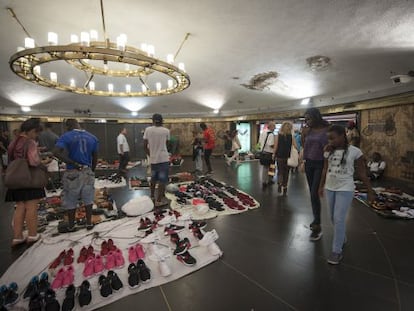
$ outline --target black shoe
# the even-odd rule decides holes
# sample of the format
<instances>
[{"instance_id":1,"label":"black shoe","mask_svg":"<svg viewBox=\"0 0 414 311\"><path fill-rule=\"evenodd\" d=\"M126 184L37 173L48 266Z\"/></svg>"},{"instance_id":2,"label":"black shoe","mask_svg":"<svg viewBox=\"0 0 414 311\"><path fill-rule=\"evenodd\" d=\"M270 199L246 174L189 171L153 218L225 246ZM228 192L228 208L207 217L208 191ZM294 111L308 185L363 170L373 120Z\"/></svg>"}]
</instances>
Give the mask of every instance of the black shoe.
<instances>
[{"instance_id":1,"label":"black shoe","mask_svg":"<svg viewBox=\"0 0 414 311\"><path fill-rule=\"evenodd\" d=\"M188 251L184 253L177 256L177 259L185 265L188 266L194 266L196 263L196 259L190 255L190 254Z\"/></svg>"},{"instance_id":2,"label":"black shoe","mask_svg":"<svg viewBox=\"0 0 414 311\"><path fill-rule=\"evenodd\" d=\"M39 280L38 276L34 276L31 280L27 286L25 291L23 295L23 299L27 299L31 298L34 294L38 292Z\"/></svg>"},{"instance_id":3,"label":"black shoe","mask_svg":"<svg viewBox=\"0 0 414 311\"><path fill-rule=\"evenodd\" d=\"M100 288L100 292L101 296L105 298L109 296L113 293L109 278L108 278L104 275L100 275L98 280Z\"/></svg>"},{"instance_id":4,"label":"black shoe","mask_svg":"<svg viewBox=\"0 0 414 311\"><path fill-rule=\"evenodd\" d=\"M131 263L128 268L128 275L129 273L128 279L128 283L130 288L135 288L139 286L140 277L139 276L138 270L135 264L133 263Z\"/></svg>"},{"instance_id":5,"label":"black shoe","mask_svg":"<svg viewBox=\"0 0 414 311\"><path fill-rule=\"evenodd\" d=\"M46 293L45 296L45 311L60 311L60 305L59 303L56 299L56 295L54 290L49 288Z\"/></svg>"},{"instance_id":6,"label":"black shoe","mask_svg":"<svg viewBox=\"0 0 414 311\"><path fill-rule=\"evenodd\" d=\"M140 258L137 262L137 269L139 273L139 278L140 276L141 281L145 283L150 281L151 280L151 276L150 269L146 266L145 262L141 259Z\"/></svg>"},{"instance_id":7,"label":"black shoe","mask_svg":"<svg viewBox=\"0 0 414 311\"><path fill-rule=\"evenodd\" d=\"M66 289L65 296L65 297L62 304L62 311L72 311L75 305L75 294L76 290L73 284L72 284Z\"/></svg>"},{"instance_id":8,"label":"black shoe","mask_svg":"<svg viewBox=\"0 0 414 311\"><path fill-rule=\"evenodd\" d=\"M18 288L17 283L13 282L7 287L8 286L2 286L0 289L0 295L2 296L3 300L3 305L6 307L11 306L18 302L19 298L19 296L17 292Z\"/></svg>"},{"instance_id":9,"label":"black shoe","mask_svg":"<svg viewBox=\"0 0 414 311\"><path fill-rule=\"evenodd\" d=\"M81 285L78 297L79 304L81 307L90 304L92 298L90 288L90 283L86 280L84 280Z\"/></svg>"},{"instance_id":10,"label":"black shoe","mask_svg":"<svg viewBox=\"0 0 414 311\"><path fill-rule=\"evenodd\" d=\"M117 291L123 287L123 283L122 282L119 278L118 276L114 271L110 270L108 273L107 278L109 279L111 286L113 290Z\"/></svg>"},{"instance_id":11,"label":"black shoe","mask_svg":"<svg viewBox=\"0 0 414 311\"><path fill-rule=\"evenodd\" d=\"M189 229L191 230L200 229L204 229L206 227L207 223L204 221L194 221L189 225Z\"/></svg>"},{"instance_id":12,"label":"black shoe","mask_svg":"<svg viewBox=\"0 0 414 311\"><path fill-rule=\"evenodd\" d=\"M38 288L38 290L41 296L45 296L45 292L46 293L49 288L50 290L50 284L48 280L48 274L47 272L43 272L40 277Z\"/></svg>"},{"instance_id":13,"label":"black shoe","mask_svg":"<svg viewBox=\"0 0 414 311\"><path fill-rule=\"evenodd\" d=\"M174 251L174 255L179 255L185 253L191 246L190 242L189 242L188 238L184 238L184 239L177 242L177 245L175 250Z\"/></svg>"},{"instance_id":14,"label":"black shoe","mask_svg":"<svg viewBox=\"0 0 414 311\"><path fill-rule=\"evenodd\" d=\"M39 293L37 292L35 292L30 298L29 307L29 311L40 311L42 310L43 300Z\"/></svg>"},{"instance_id":15,"label":"black shoe","mask_svg":"<svg viewBox=\"0 0 414 311\"><path fill-rule=\"evenodd\" d=\"M277 191L279 193L283 192L282 191L282 185L280 184L278 184Z\"/></svg>"}]
</instances>

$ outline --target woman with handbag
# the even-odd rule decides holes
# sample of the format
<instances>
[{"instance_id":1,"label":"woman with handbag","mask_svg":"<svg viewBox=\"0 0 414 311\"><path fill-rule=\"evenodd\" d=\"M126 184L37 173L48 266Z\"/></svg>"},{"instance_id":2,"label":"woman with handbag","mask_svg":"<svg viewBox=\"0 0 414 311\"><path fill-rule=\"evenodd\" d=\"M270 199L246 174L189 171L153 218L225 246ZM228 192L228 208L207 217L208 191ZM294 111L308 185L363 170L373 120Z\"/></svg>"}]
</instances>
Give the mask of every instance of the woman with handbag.
<instances>
[{"instance_id":1,"label":"woman with handbag","mask_svg":"<svg viewBox=\"0 0 414 311\"><path fill-rule=\"evenodd\" d=\"M37 210L40 199L45 197L45 193L44 188L8 188L5 199L6 202L16 202L13 220L13 233L12 248L26 242L32 244L39 240L40 236L37 232L38 221L37 216ZM16 159L26 158L30 166L35 167L42 165L37 146L36 140L40 131L42 130L40 119L36 118L30 118L22 123L20 129L20 134L10 144L8 148L9 161L11 162ZM28 235L26 239L23 235L23 229L25 221L28 231Z\"/></svg>"},{"instance_id":2,"label":"woman with handbag","mask_svg":"<svg viewBox=\"0 0 414 311\"><path fill-rule=\"evenodd\" d=\"M275 136L273 132L275 128L275 123L271 121L267 125L267 130L262 132L259 138L259 145L261 146L260 163L262 166L262 185L263 189L270 185L274 184L273 176L269 176L269 171L270 165L274 163L274 154L275 140Z\"/></svg>"},{"instance_id":3,"label":"woman with handbag","mask_svg":"<svg viewBox=\"0 0 414 311\"><path fill-rule=\"evenodd\" d=\"M277 160L278 174L277 172L278 189L277 189L280 194L283 190L283 196L287 196L287 188L289 173L288 159L290 156L292 148L298 149L295 139L293 139L292 133L293 125L289 122L283 122L278 134L275 145L275 152Z\"/></svg>"}]
</instances>

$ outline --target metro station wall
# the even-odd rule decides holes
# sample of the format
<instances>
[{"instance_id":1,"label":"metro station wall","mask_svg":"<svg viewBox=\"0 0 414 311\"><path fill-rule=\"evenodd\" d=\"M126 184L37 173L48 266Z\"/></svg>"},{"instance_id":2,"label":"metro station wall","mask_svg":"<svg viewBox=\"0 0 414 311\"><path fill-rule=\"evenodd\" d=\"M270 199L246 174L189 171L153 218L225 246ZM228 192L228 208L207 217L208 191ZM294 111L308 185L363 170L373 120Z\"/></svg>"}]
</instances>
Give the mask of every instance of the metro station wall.
<instances>
[{"instance_id":1,"label":"metro station wall","mask_svg":"<svg viewBox=\"0 0 414 311\"><path fill-rule=\"evenodd\" d=\"M381 154L387 165L384 175L390 177L410 181L414 181L414 104L408 104L410 105L392 106L394 107L365 110L361 112L361 148L368 160L375 151Z\"/></svg>"}]
</instances>

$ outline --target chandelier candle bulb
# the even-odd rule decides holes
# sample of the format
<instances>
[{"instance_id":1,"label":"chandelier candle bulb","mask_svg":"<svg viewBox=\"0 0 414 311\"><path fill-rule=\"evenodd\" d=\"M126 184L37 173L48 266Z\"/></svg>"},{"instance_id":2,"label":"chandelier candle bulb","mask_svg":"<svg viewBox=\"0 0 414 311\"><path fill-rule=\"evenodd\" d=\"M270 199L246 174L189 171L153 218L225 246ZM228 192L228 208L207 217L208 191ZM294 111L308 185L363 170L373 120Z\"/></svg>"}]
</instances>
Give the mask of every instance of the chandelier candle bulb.
<instances>
[{"instance_id":1,"label":"chandelier candle bulb","mask_svg":"<svg viewBox=\"0 0 414 311\"><path fill-rule=\"evenodd\" d=\"M173 87L173 80L170 79L167 81L168 85L168 89L172 89Z\"/></svg>"},{"instance_id":2,"label":"chandelier candle bulb","mask_svg":"<svg viewBox=\"0 0 414 311\"><path fill-rule=\"evenodd\" d=\"M126 93L130 93L131 91L131 85L130 84L126 84L125 87Z\"/></svg>"},{"instance_id":3,"label":"chandelier candle bulb","mask_svg":"<svg viewBox=\"0 0 414 311\"><path fill-rule=\"evenodd\" d=\"M70 87L76 87L76 84L74 79L70 79Z\"/></svg>"},{"instance_id":4,"label":"chandelier candle bulb","mask_svg":"<svg viewBox=\"0 0 414 311\"><path fill-rule=\"evenodd\" d=\"M88 32L81 32L80 41L81 41L81 45L84 46L89 46L90 42L90 36Z\"/></svg>"},{"instance_id":5,"label":"chandelier candle bulb","mask_svg":"<svg viewBox=\"0 0 414 311\"><path fill-rule=\"evenodd\" d=\"M55 72L50 72L50 79L51 81L56 83L57 81L57 73Z\"/></svg>"},{"instance_id":6,"label":"chandelier candle bulb","mask_svg":"<svg viewBox=\"0 0 414 311\"><path fill-rule=\"evenodd\" d=\"M109 83L108 86L108 91L112 93L114 89L114 87L112 83Z\"/></svg>"},{"instance_id":7,"label":"chandelier candle bulb","mask_svg":"<svg viewBox=\"0 0 414 311\"><path fill-rule=\"evenodd\" d=\"M51 45L57 45L58 43L58 35L56 33L52 32L48 32L48 44Z\"/></svg>"},{"instance_id":8,"label":"chandelier candle bulb","mask_svg":"<svg viewBox=\"0 0 414 311\"><path fill-rule=\"evenodd\" d=\"M161 90L161 84L162 83L158 82L156 84L156 90L159 91Z\"/></svg>"},{"instance_id":9,"label":"chandelier candle bulb","mask_svg":"<svg viewBox=\"0 0 414 311\"><path fill-rule=\"evenodd\" d=\"M126 40L123 37L119 36L117 38L117 49L123 51L125 51L126 44Z\"/></svg>"},{"instance_id":10,"label":"chandelier candle bulb","mask_svg":"<svg viewBox=\"0 0 414 311\"><path fill-rule=\"evenodd\" d=\"M95 89L95 82L91 81L89 84L89 87L90 91L94 91Z\"/></svg>"},{"instance_id":11,"label":"chandelier candle bulb","mask_svg":"<svg viewBox=\"0 0 414 311\"><path fill-rule=\"evenodd\" d=\"M98 32L95 30L90 30L90 41L98 41Z\"/></svg>"},{"instance_id":12,"label":"chandelier candle bulb","mask_svg":"<svg viewBox=\"0 0 414 311\"><path fill-rule=\"evenodd\" d=\"M26 49L34 48L35 46L35 42L33 38L26 37L25 40L25 45L24 45Z\"/></svg>"},{"instance_id":13,"label":"chandelier candle bulb","mask_svg":"<svg viewBox=\"0 0 414 311\"><path fill-rule=\"evenodd\" d=\"M35 66L33 69L34 74L38 75L39 77L41 74L41 70L40 66Z\"/></svg>"},{"instance_id":14,"label":"chandelier candle bulb","mask_svg":"<svg viewBox=\"0 0 414 311\"><path fill-rule=\"evenodd\" d=\"M184 63L179 63L178 66L179 69L185 72L185 67Z\"/></svg>"},{"instance_id":15,"label":"chandelier candle bulb","mask_svg":"<svg viewBox=\"0 0 414 311\"><path fill-rule=\"evenodd\" d=\"M147 87L144 85L141 86L142 92L146 93L144 92L147 92Z\"/></svg>"},{"instance_id":16,"label":"chandelier candle bulb","mask_svg":"<svg viewBox=\"0 0 414 311\"><path fill-rule=\"evenodd\" d=\"M152 45L148 45L147 50L148 56L153 57L155 54L155 47Z\"/></svg>"},{"instance_id":17,"label":"chandelier candle bulb","mask_svg":"<svg viewBox=\"0 0 414 311\"><path fill-rule=\"evenodd\" d=\"M171 64L174 63L174 55L172 54L168 54L167 57L167 63Z\"/></svg>"},{"instance_id":18,"label":"chandelier candle bulb","mask_svg":"<svg viewBox=\"0 0 414 311\"><path fill-rule=\"evenodd\" d=\"M71 43L79 43L79 39L78 35L75 34L71 34L70 39Z\"/></svg>"},{"instance_id":19,"label":"chandelier candle bulb","mask_svg":"<svg viewBox=\"0 0 414 311\"><path fill-rule=\"evenodd\" d=\"M125 70L128 71L130 70L130 65L129 64L125 64Z\"/></svg>"},{"instance_id":20,"label":"chandelier candle bulb","mask_svg":"<svg viewBox=\"0 0 414 311\"><path fill-rule=\"evenodd\" d=\"M148 45L146 43L142 43L141 46L141 50L146 53L148 52Z\"/></svg>"}]
</instances>

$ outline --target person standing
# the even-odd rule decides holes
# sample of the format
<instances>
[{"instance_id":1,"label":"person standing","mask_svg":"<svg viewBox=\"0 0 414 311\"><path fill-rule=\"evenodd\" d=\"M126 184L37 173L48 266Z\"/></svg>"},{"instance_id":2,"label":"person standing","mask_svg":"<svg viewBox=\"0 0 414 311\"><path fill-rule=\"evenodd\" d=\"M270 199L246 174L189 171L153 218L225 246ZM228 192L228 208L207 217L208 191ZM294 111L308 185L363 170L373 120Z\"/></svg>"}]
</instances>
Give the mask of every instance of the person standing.
<instances>
[{"instance_id":1,"label":"person standing","mask_svg":"<svg viewBox=\"0 0 414 311\"><path fill-rule=\"evenodd\" d=\"M354 182L354 168L356 164L358 174L362 182L367 186L368 192L368 201L373 202L375 198L375 194L368 179L366 170L364 157L360 149L350 144L347 139L345 128L338 125L332 125L328 130L328 144L324 149L324 165L319 188L319 194L322 198L325 192L332 222L334 227L334 235L332 245L332 251L327 260L330 264L338 265L343 256L342 251L343 245L346 240L346 217L354 196L355 185Z\"/></svg>"},{"instance_id":2,"label":"person standing","mask_svg":"<svg viewBox=\"0 0 414 311\"><path fill-rule=\"evenodd\" d=\"M42 198L46 196L43 188L28 188L24 189L8 189L5 198L5 202L16 202L13 220L13 233L12 248L26 242L31 244L39 240L40 236L37 232L38 225L37 214L38 204ZM9 144L8 150L9 160L12 161L16 159L25 157L31 166L37 166L41 165L41 161L36 141L39 133L42 129L40 119L36 118L29 118L21 124L19 135ZM26 223L28 231L28 237L24 239L23 232L24 223Z\"/></svg>"},{"instance_id":3,"label":"person standing","mask_svg":"<svg viewBox=\"0 0 414 311\"><path fill-rule=\"evenodd\" d=\"M355 123L353 120L349 120L348 123L348 125L346 131L346 136L349 144L354 146L359 147L360 145L360 134L358 128L357 128Z\"/></svg>"},{"instance_id":4,"label":"person standing","mask_svg":"<svg viewBox=\"0 0 414 311\"><path fill-rule=\"evenodd\" d=\"M230 135L231 143L232 141L231 147L232 155L230 158L226 158L226 162L229 167L233 161L236 161L236 166L239 166L240 164L239 153L239 149L241 149L241 145L240 141L238 137L238 130L233 130Z\"/></svg>"},{"instance_id":5,"label":"person standing","mask_svg":"<svg viewBox=\"0 0 414 311\"><path fill-rule=\"evenodd\" d=\"M39 135L38 139L39 145L41 152L52 152L59 137L59 136L52 131L52 124L48 122L44 122L44 129Z\"/></svg>"},{"instance_id":6,"label":"person standing","mask_svg":"<svg viewBox=\"0 0 414 311\"><path fill-rule=\"evenodd\" d=\"M124 126L117 137L117 151L119 156L119 160L118 175L126 177L127 171L126 167L127 167L129 160L129 152L130 150L126 135L127 135L127 130Z\"/></svg>"},{"instance_id":7,"label":"person standing","mask_svg":"<svg viewBox=\"0 0 414 311\"><path fill-rule=\"evenodd\" d=\"M210 159L213 150L215 146L215 135L214 130L210 127L207 126L206 123L202 122L201 124L200 122L200 127L203 131L204 147L204 157L207 168L207 170L206 174L212 174L213 172Z\"/></svg>"},{"instance_id":8,"label":"person standing","mask_svg":"<svg viewBox=\"0 0 414 311\"><path fill-rule=\"evenodd\" d=\"M315 241L319 240L322 236L321 219L321 203L318 191L323 169L324 161L323 152L324 154L324 148L327 143L327 131L329 127L329 123L323 119L320 111L316 108L310 108L306 110L304 117L307 127L303 128L302 135L303 156L302 165L304 164L305 172L310 192L311 201L313 216L313 220L310 226L311 231L310 240Z\"/></svg>"},{"instance_id":9,"label":"person standing","mask_svg":"<svg viewBox=\"0 0 414 311\"><path fill-rule=\"evenodd\" d=\"M273 156L273 160L274 158L275 150L276 138L274 134L275 124L273 121L271 121L267 123L267 130L263 131L260 136L259 139L259 143L262 152L271 153ZM268 165L262 165L262 185L263 189L270 185L274 184L273 177L274 176L269 176L269 172L270 164Z\"/></svg>"},{"instance_id":10,"label":"person standing","mask_svg":"<svg viewBox=\"0 0 414 311\"><path fill-rule=\"evenodd\" d=\"M66 163L66 170L63 175L62 181L63 185L63 198L62 205L67 211L69 221L68 232L75 231L75 219L76 209L80 200L84 204L86 211L86 230L92 230L94 226L92 222L92 209L95 193L94 182L95 184L95 170L97 162L99 142L97 138L87 131L82 129L76 119L67 119L65 123L67 130L58 140L53 151L54 155L62 161Z\"/></svg>"},{"instance_id":11,"label":"person standing","mask_svg":"<svg viewBox=\"0 0 414 311\"><path fill-rule=\"evenodd\" d=\"M297 149L297 145L295 140L292 135L292 131L293 127L290 122L283 122L276 139L275 146L275 152L277 161L277 165L278 173L277 171L278 193L281 193L283 190L283 196L287 196L287 187L289 175L289 167L287 161L290 156L292 146Z\"/></svg>"},{"instance_id":12,"label":"person standing","mask_svg":"<svg viewBox=\"0 0 414 311\"><path fill-rule=\"evenodd\" d=\"M195 137L193 143L192 142L193 150L193 161L195 161L195 174L202 174L203 166L202 160L203 146L202 141L199 137Z\"/></svg>"},{"instance_id":13,"label":"person standing","mask_svg":"<svg viewBox=\"0 0 414 311\"><path fill-rule=\"evenodd\" d=\"M145 129L143 139L144 137L144 149L149 158L151 166L151 183L150 188L151 194L151 198L154 202L155 207L160 207L166 205L168 205L169 201L165 196L165 188L169 178L169 155L167 147L170 139L170 131L163 126L163 116L157 113L152 116L153 125ZM158 188L157 197L155 197L155 188L158 183Z\"/></svg>"}]
</instances>

